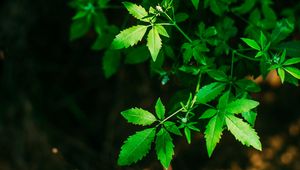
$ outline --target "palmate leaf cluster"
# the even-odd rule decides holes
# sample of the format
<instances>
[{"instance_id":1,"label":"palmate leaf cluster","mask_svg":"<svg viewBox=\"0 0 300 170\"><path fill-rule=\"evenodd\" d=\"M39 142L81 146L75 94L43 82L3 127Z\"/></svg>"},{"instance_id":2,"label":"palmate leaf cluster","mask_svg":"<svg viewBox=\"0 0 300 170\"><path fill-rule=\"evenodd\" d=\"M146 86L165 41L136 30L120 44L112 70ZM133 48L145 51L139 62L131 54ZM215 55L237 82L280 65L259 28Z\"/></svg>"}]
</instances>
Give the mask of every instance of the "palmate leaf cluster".
<instances>
[{"instance_id":1,"label":"palmate leaf cluster","mask_svg":"<svg viewBox=\"0 0 300 170\"><path fill-rule=\"evenodd\" d=\"M114 2L107 0L75 0L71 5L77 11L73 19L70 33L71 41L82 37L90 31L97 33L97 38L91 49L100 50L103 54L102 67L106 77L110 77L115 74L122 63L131 64L149 63L151 73L159 78L162 85L173 83L179 89L177 93L169 96L165 103L172 103L165 105L159 97L152 112L139 108L132 108L120 113L128 122L146 128L128 137L121 148L118 160L120 166L130 165L144 158L153 147L163 167L168 168L174 155L175 139L184 137L188 143L192 143L195 132L204 134L208 156L212 156L213 152L223 135L231 134L243 145L262 150L262 146L257 133L254 128L259 104L250 94L260 92L260 87L247 76L259 76L266 77L270 71L275 70L283 83L289 83L297 86L300 78L300 42L291 39L295 29L299 29L296 16L297 10L291 7L282 11L274 11L275 1L269 0L192 0L188 1L174 0L160 0L154 1L144 0L139 3L127 2ZM125 20L121 30L107 20L105 10L116 4L121 5L135 24L130 24Z\"/></svg>"}]
</instances>

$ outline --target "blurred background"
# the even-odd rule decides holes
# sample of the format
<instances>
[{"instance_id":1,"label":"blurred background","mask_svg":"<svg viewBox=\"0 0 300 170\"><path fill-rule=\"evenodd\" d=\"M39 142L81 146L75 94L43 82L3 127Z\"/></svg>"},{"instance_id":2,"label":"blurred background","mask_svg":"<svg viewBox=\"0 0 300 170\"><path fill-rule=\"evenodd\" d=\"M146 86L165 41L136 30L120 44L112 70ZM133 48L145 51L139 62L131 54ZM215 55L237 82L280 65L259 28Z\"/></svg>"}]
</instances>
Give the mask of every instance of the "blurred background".
<instances>
[{"instance_id":1,"label":"blurred background","mask_svg":"<svg viewBox=\"0 0 300 170\"><path fill-rule=\"evenodd\" d=\"M122 65L118 73L110 79L106 79L103 75L101 67L101 58L104 53L89 50L96 36L93 32L87 34L84 38L73 42L69 42L69 33L71 21L74 11L69 7L67 2L62 0L5 0L0 2L0 133L0 170L108 170L112 169L141 170L157 170L162 169L153 151L141 162L129 167L118 167L116 162L120 147L127 136L133 134L137 127L126 123L119 113L123 110L134 106L146 108L151 110L155 99L160 96L164 99L168 99L173 87L160 85L160 80L150 76L147 64L143 64L131 66ZM212 158L207 157L203 136L199 135L195 136L192 145L187 145L185 139L175 138L175 156L170 169L181 170L300 170L300 88L288 85L281 85L276 73L271 73L266 81L262 82L263 92L254 97L261 102L258 113L256 128L260 136L264 150L260 152L245 147L235 140L229 133L225 133ZM117 15L116 10L108 11L111 18ZM299 31L295 31L295 38L300 39Z\"/></svg>"}]
</instances>

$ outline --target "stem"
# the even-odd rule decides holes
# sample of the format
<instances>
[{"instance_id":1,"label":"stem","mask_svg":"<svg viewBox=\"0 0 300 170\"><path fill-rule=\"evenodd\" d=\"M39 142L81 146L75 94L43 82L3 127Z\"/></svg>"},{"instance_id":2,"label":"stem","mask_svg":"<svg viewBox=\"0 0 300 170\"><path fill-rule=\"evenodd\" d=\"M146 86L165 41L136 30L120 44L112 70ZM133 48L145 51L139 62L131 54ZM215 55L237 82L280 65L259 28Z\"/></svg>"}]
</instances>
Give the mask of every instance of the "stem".
<instances>
[{"instance_id":1,"label":"stem","mask_svg":"<svg viewBox=\"0 0 300 170\"><path fill-rule=\"evenodd\" d=\"M241 57L252 61L261 61L258 59L249 57L243 54L236 51L235 50L235 54L236 54Z\"/></svg>"},{"instance_id":2,"label":"stem","mask_svg":"<svg viewBox=\"0 0 300 170\"><path fill-rule=\"evenodd\" d=\"M190 37L176 24L176 21L175 21L165 12L162 13L165 14L166 17L170 20L172 24L185 38L191 43L192 43L192 41Z\"/></svg>"},{"instance_id":3,"label":"stem","mask_svg":"<svg viewBox=\"0 0 300 170\"><path fill-rule=\"evenodd\" d=\"M180 112L185 108L181 108L166 118L157 125L157 127L165 122Z\"/></svg>"}]
</instances>

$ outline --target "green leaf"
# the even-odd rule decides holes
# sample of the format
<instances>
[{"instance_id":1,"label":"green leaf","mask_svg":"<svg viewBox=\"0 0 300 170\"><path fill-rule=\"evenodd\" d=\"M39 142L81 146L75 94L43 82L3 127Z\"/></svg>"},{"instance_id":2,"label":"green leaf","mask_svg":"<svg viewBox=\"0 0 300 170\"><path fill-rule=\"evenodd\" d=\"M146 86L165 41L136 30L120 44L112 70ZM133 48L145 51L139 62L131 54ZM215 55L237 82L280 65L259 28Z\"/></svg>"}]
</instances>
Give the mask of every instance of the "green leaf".
<instances>
[{"instance_id":1,"label":"green leaf","mask_svg":"<svg viewBox=\"0 0 300 170\"><path fill-rule=\"evenodd\" d=\"M286 57L287 50L285 48L280 57L280 59L279 63L281 64L285 61Z\"/></svg>"},{"instance_id":2,"label":"green leaf","mask_svg":"<svg viewBox=\"0 0 300 170\"><path fill-rule=\"evenodd\" d=\"M292 67L285 67L284 70L285 70L294 77L298 79L300 79L300 70L298 68Z\"/></svg>"},{"instance_id":3,"label":"green leaf","mask_svg":"<svg viewBox=\"0 0 300 170\"><path fill-rule=\"evenodd\" d=\"M278 45L277 48L284 49L288 50L287 51L287 55L293 57L300 57L300 41L289 41L291 42L286 42Z\"/></svg>"},{"instance_id":4,"label":"green leaf","mask_svg":"<svg viewBox=\"0 0 300 170\"><path fill-rule=\"evenodd\" d=\"M201 119L207 119L213 117L217 112L217 110L215 109L208 109L198 118Z\"/></svg>"},{"instance_id":5,"label":"green leaf","mask_svg":"<svg viewBox=\"0 0 300 170\"><path fill-rule=\"evenodd\" d=\"M204 34L204 37L207 38L217 35L217 33L218 33L216 28L213 26L208 28L207 28Z\"/></svg>"},{"instance_id":6,"label":"green leaf","mask_svg":"<svg viewBox=\"0 0 300 170\"><path fill-rule=\"evenodd\" d=\"M164 122L164 127L170 132L176 135L181 136L182 136L182 135L179 129L174 122L169 121L165 121L167 122Z\"/></svg>"},{"instance_id":7,"label":"green leaf","mask_svg":"<svg viewBox=\"0 0 300 170\"><path fill-rule=\"evenodd\" d=\"M148 12L141 6L139 6L133 3L129 2L123 2L123 4L131 15L136 18L142 21L149 22L149 19L147 18L146 20L147 15L148 16Z\"/></svg>"},{"instance_id":8,"label":"green leaf","mask_svg":"<svg viewBox=\"0 0 300 170\"><path fill-rule=\"evenodd\" d=\"M72 22L74 23L71 24L70 37L70 41L72 41L81 37L85 35L90 29L90 24L91 26L90 22L89 22L84 18L80 18L82 19L78 19Z\"/></svg>"},{"instance_id":9,"label":"green leaf","mask_svg":"<svg viewBox=\"0 0 300 170\"><path fill-rule=\"evenodd\" d=\"M157 25L153 26L155 27L160 35L164 36L169 38L169 35L165 28L161 25Z\"/></svg>"},{"instance_id":10,"label":"green leaf","mask_svg":"<svg viewBox=\"0 0 300 170\"><path fill-rule=\"evenodd\" d=\"M284 83L285 79L285 73L284 69L280 68L278 68L277 71L282 83Z\"/></svg>"},{"instance_id":11,"label":"green leaf","mask_svg":"<svg viewBox=\"0 0 300 170\"><path fill-rule=\"evenodd\" d=\"M223 71L219 70L211 70L207 72L209 76L215 80L219 81L224 82L228 80L228 77Z\"/></svg>"},{"instance_id":12,"label":"green leaf","mask_svg":"<svg viewBox=\"0 0 300 170\"><path fill-rule=\"evenodd\" d=\"M300 63L300 57L296 57L298 58L292 58L287 60L282 64L286 66L288 65L291 65Z\"/></svg>"},{"instance_id":13,"label":"green leaf","mask_svg":"<svg viewBox=\"0 0 300 170\"><path fill-rule=\"evenodd\" d=\"M191 132L189 128L187 127L184 128L184 133L188 143L189 145L191 142Z\"/></svg>"},{"instance_id":14,"label":"green leaf","mask_svg":"<svg viewBox=\"0 0 300 170\"><path fill-rule=\"evenodd\" d=\"M235 84L240 88L245 90L246 91L252 92L256 93L261 91L261 89L259 85L258 85L254 82L250 80L244 79L242 79L235 82Z\"/></svg>"},{"instance_id":15,"label":"green leaf","mask_svg":"<svg viewBox=\"0 0 300 170\"><path fill-rule=\"evenodd\" d=\"M115 38L112 43L112 48L117 49L127 48L136 44L142 39L147 30L148 26L141 25L137 25L126 29L120 32Z\"/></svg>"},{"instance_id":16,"label":"green leaf","mask_svg":"<svg viewBox=\"0 0 300 170\"><path fill-rule=\"evenodd\" d=\"M149 50L152 57L153 61L156 61L157 57L162 46L162 44L161 39L157 30L154 26L150 31L148 35L147 42L147 46Z\"/></svg>"},{"instance_id":17,"label":"green leaf","mask_svg":"<svg viewBox=\"0 0 300 170\"><path fill-rule=\"evenodd\" d=\"M256 4L256 0L245 0L245 2L241 5L232 9L233 12L236 12L240 14L245 14L251 11L251 10L255 5Z\"/></svg>"},{"instance_id":18,"label":"green leaf","mask_svg":"<svg viewBox=\"0 0 300 170\"><path fill-rule=\"evenodd\" d=\"M199 6L199 1L201 0L191 0L193 5L194 6L197 11Z\"/></svg>"},{"instance_id":19,"label":"green leaf","mask_svg":"<svg viewBox=\"0 0 300 170\"><path fill-rule=\"evenodd\" d=\"M226 115L225 118L228 129L235 137L238 140L244 145L248 146L252 146L256 149L261 151L262 147L256 132L255 131L250 125L241 120L241 119L229 114L230 115Z\"/></svg>"},{"instance_id":20,"label":"green leaf","mask_svg":"<svg viewBox=\"0 0 300 170\"><path fill-rule=\"evenodd\" d=\"M150 125L156 121L156 120L155 116L151 113L145 110L137 108L134 108L121 112L122 116L130 123L132 123L136 125L144 125L142 126Z\"/></svg>"},{"instance_id":21,"label":"green leaf","mask_svg":"<svg viewBox=\"0 0 300 170\"><path fill-rule=\"evenodd\" d=\"M257 114L256 112L250 111L248 112L244 112L242 113L242 117L252 126L254 126L256 120Z\"/></svg>"},{"instance_id":22,"label":"green leaf","mask_svg":"<svg viewBox=\"0 0 300 170\"><path fill-rule=\"evenodd\" d=\"M226 84L222 83L215 82L201 88L197 94L196 93L197 97L196 102L199 103L207 103L213 100L222 93L226 86Z\"/></svg>"},{"instance_id":23,"label":"green leaf","mask_svg":"<svg viewBox=\"0 0 300 170\"><path fill-rule=\"evenodd\" d=\"M222 110L226 107L230 97L230 91L229 90L225 92L219 99L217 107L218 109Z\"/></svg>"},{"instance_id":24,"label":"green leaf","mask_svg":"<svg viewBox=\"0 0 300 170\"><path fill-rule=\"evenodd\" d=\"M261 30L260 40L260 44L263 50L264 48L265 50L265 48L267 44L267 39L263 32Z\"/></svg>"},{"instance_id":25,"label":"green leaf","mask_svg":"<svg viewBox=\"0 0 300 170\"><path fill-rule=\"evenodd\" d=\"M260 51L261 49L259 45L258 46L257 42L251 39L245 38L241 38L247 45L256 50Z\"/></svg>"},{"instance_id":26,"label":"green leaf","mask_svg":"<svg viewBox=\"0 0 300 170\"><path fill-rule=\"evenodd\" d=\"M141 131L137 132L136 134L131 136L125 141L123 146L121 147L121 151L119 155L118 161L118 165L122 166L129 165L136 162L146 156L149 151L151 148L151 144L153 141L155 137L155 133L156 129L155 128L151 128Z\"/></svg>"},{"instance_id":27,"label":"green leaf","mask_svg":"<svg viewBox=\"0 0 300 170\"><path fill-rule=\"evenodd\" d=\"M189 17L189 15L185 13L178 13L175 15L175 19L176 23L178 23L186 21Z\"/></svg>"},{"instance_id":28,"label":"green leaf","mask_svg":"<svg viewBox=\"0 0 300 170\"><path fill-rule=\"evenodd\" d=\"M104 55L103 57L102 68L104 72L105 77L108 78L110 77L117 72L120 64L121 56L119 51L111 50L107 50Z\"/></svg>"},{"instance_id":29,"label":"green leaf","mask_svg":"<svg viewBox=\"0 0 300 170\"><path fill-rule=\"evenodd\" d=\"M207 150L210 158L218 142L220 141L223 129L224 119L224 118L223 114L217 114L217 115L212 118L211 118L206 127L206 129L204 133L205 134L206 144Z\"/></svg>"},{"instance_id":30,"label":"green leaf","mask_svg":"<svg viewBox=\"0 0 300 170\"><path fill-rule=\"evenodd\" d=\"M155 146L157 156L161 163L165 168L168 168L170 165L170 163L174 154L174 147L171 136L170 135L166 130L162 128L157 134L156 142L156 148Z\"/></svg>"},{"instance_id":31,"label":"green leaf","mask_svg":"<svg viewBox=\"0 0 300 170\"><path fill-rule=\"evenodd\" d=\"M158 118L162 120L163 118L164 120L165 114L165 107L161 101L161 99L159 98L156 103L155 108L156 113Z\"/></svg>"},{"instance_id":32,"label":"green leaf","mask_svg":"<svg viewBox=\"0 0 300 170\"><path fill-rule=\"evenodd\" d=\"M254 108L256 108L259 104L259 103L253 100L245 99L239 99L229 103L226 108L226 111L230 113L240 113L247 112Z\"/></svg>"},{"instance_id":33,"label":"green leaf","mask_svg":"<svg viewBox=\"0 0 300 170\"><path fill-rule=\"evenodd\" d=\"M150 55L148 51L147 47L143 46L135 48L131 48L127 55L126 54L125 63L128 64L137 64L145 62L150 56Z\"/></svg>"},{"instance_id":34,"label":"green leaf","mask_svg":"<svg viewBox=\"0 0 300 170\"><path fill-rule=\"evenodd\" d=\"M292 23L287 19L284 19L278 22L277 23L275 28L272 33L271 37L271 41L275 44L285 39L286 38L293 32L294 28L294 24Z\"/></svg>"}]
</instances>

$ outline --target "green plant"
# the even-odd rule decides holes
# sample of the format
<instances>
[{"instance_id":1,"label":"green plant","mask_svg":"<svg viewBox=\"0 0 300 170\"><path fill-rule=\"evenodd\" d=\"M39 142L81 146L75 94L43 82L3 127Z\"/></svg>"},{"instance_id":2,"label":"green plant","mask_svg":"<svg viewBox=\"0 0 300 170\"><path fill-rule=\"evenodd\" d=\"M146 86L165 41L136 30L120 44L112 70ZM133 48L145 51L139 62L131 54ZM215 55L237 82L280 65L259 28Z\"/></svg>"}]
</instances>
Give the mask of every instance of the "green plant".
<instances>
[{"instance_id":1,"label":"green plant","mask_svg":"<svg viewBox=\"0 0 300 170\"><path fill-rule=\"evenodd\" d=\"M265 76L272 70L276 70L282 82L286 82L297 85L300 78L300 71L297 67L300 62L299 49L300 45L299 41L286 41L294 30L295 26L295 10L287 9L282 14L285 18L280 19L271 7L272 0L245 0L241 2L234 0L207 0L203 1L193 0L184 8L180 0L163 0L159 2L155 2L144 0L141 5L129 2L122 3L132 17L138 20L138 24L122 30L114 38L110 37L116 32L109 32L110 39L104 36L101 32L113 27L108 25L106 19L99 20L98 16L102 16L101 7L106 7L108 1L97 1L90 0L80 8L81 2L75 1L78 11L74 18L74 25L80 19L85 28L78 31L76 26L72 25L71 34L71 39L75 39L86 33L86 27L90 26L94 16L95 29L101 42L105 39L106 44L111 41L111 46L100 45L97 41L93 46L94 49L106 49L103 59L103 67L105 75L109 77L115 73L120 64L122 56L125 56L125 64L138 64L150 60L151 72L159 76L163 85L167 83L176 83L177 87L182 87L187 90L172 97L173 105L167 109L159 97L155 105L155 114L140 108L132 108L121 113L128 122L136 125L145 126L146 129L138 132L127 139L121 149L118 161L118 165L129 165L136 162L146 156L154 142L158 159L165 168L169 168L174 152L173 135L185 136L187 142L191 144L193 133L204 133L209 158L211 156L224 131L228 130L235 138L243 144L261 151L262 145L254 128L259 102L252 99L251 94L260 92L260 87L252 81L244 77L248 75L261 75ZM191 23L189 27L189 33L179 26L181 22ZM89 4L98 4L100 13L91 8ZM191 9L191 5L195 9L188 13L178 12L184 10ZM172 77L176 77L180 82L171 81ZM134 46L138 47L123 50L119 50Z\"/></svg>"}]
</instances>

